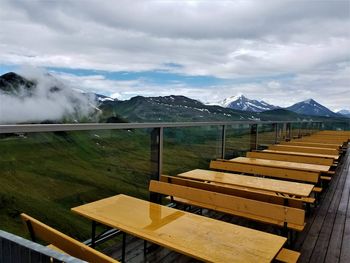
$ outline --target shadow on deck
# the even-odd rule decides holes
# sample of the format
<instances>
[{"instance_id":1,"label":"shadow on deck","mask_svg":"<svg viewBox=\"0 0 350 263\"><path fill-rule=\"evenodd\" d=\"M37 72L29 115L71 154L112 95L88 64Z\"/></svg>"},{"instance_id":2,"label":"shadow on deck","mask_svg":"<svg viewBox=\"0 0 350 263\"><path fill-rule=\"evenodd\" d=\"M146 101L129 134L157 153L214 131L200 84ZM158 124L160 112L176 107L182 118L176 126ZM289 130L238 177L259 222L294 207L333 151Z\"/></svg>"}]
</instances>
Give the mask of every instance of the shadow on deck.
<instances>
[{"instance_id":1,"label":"shadow on deck","mask_svg":"<svg viewBox=\"0 0 350 263\"><path fill-rule=\"evenodd\" d=\"M322 195L318 206L312 209L311 213L307 219L307 224L303 232L298 234L296 239L292 245L292 249L301 252L301 256L298 262L315 262L319 263L324 262L350 262L350 200L349 196L350 190L350 161L349 150L338 169L337 174L330 183L329 186ZM144 241L127 235L126 262L198 262L198 261L170 250L147 243L150 250L144 255ZM210 211L204 210L204 215L225 221L255 229L277 234L281 234L279 229L273 227ZM121 246L119 245L104 251L115 258L121 259Z\"/></svg>"}]
</instances>

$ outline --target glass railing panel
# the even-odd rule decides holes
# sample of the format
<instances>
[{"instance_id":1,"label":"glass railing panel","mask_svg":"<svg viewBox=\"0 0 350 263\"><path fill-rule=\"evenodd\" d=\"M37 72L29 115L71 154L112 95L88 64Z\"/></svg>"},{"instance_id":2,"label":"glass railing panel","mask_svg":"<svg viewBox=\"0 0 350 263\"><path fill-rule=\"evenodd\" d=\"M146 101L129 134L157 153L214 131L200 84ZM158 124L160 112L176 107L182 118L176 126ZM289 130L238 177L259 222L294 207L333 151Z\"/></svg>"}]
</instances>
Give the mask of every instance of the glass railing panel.
<instances>
[{"instance_id":1,"label":"glass railing panel","mask_svg":"<svg viewBox=\"0 0 350 263\"><path fill-rule=\"evenodd\" d=\"M250 151L251 147L251 126L248 124L238 124L234 125L230 125L226 127L226 140L225 159L231 159L235 157L244 156L245 156L247 151Z\"/></svg>"},{"instance_id":2,"label":"glass railing panel","mask_svg":"<svg viewBox=\"0 0 350 263\"><path fill-rule=\"evenodd\" d=\"M286 125L283 123L279 123L275 125L277 125L277 130L276 143L278 143L282 141L285 141L286 137Z\"/></svg>"},{"instance_id":3,"label":"glass railing panel","mask_svg":"<svg viewBox=\"0 0 350 263\"><path fill-rule=\"evenodd\" d=\"M210 160L220 158L221 156L222 134L222 126L202 126L200 127L172 128L165 128L164 131L163 160L163 174L174 175L197 168L205 169L209 169Z\"/></svg>"},{"instance_id":4,"label":"glass railing panel","mask_svg":"<svg viewBox=\"0 0 350 263\"><path fill-rule=\"evenodd\" d=\"M291 138L289 139L295 139L300 137L301 135L301 123L291 123Z\"/></svg>"},{"instance_id":5,"label":"glass railing panel","mask_svg":"<svg viewBox=\"0 0 350 263\"><path fill-rule=\"evenodd\" d=\"M267 148L270 144L275 144L276 136L275 125L277 124L259 124L258 127L258 132L257 141L258 139L257 146L258 150L262 150Z\"/></svg>"},{"instance_id":6,"label":"glass railing panel","mask_svg":"<svg viewBox=\"0 0 350 263\"><path fill-rule=\"evenodd\" d=\"M322 126L322 129L325 130L340 130L349 131L350 129L350 117L349 120L340 121L336 122L324 122Z\"/></svg>"}]
</instances>

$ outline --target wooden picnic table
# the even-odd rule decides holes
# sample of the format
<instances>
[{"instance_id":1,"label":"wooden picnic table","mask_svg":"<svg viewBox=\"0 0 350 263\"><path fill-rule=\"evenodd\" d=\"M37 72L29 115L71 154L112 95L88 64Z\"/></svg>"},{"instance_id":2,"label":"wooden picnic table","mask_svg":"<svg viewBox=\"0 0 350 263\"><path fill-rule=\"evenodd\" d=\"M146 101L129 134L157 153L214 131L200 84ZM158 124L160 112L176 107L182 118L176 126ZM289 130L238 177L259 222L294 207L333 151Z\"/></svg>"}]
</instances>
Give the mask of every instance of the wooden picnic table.
<instances>
[{"instance_id":1,"label":"wooden picnic table","mask_svg":"<svg viewBox=\"0 0 350 263\"><path fill-rule=\"evenodd\" d=\"M263 159L252 158L242 157L236 157L238 158L230 159L229 161L246 164L252 165L263 166L275 167L280 168L298 170L316 172L320 172L326 173L330 170L330 166L302 163L289 162Z\"/></svg>"},{"instance_id":2,"label":"wooden picnic table","mask_svg":"<svg viewBox=\"0 0 350 263\"><path fill-rule=\"evenodd\" d=\"M299 197L309 197L314 187L312 184L299 183L295 182L258 177L229 173L208 170L196 169L177 175L178 176L184 178L195 180L205 181L222 184L243 187L250 189L255 189L277 193L286 194Z\"/></svg>"},{"instance_id":3,"label":"wooden picnic table","mask_svg":"<svg viewBox=\"0 0 350 263\"><path fill-rule=\"evenodd\" d=\"M283 154L294 155L303 156L318 157L337 160L339 159L339 155L329 155L325 154L309 153L297 152L289 151L275 150L265 149L267 150L263 150L263 152L267 152Z\"/></svg>"},{"instance_id":4,"label":"wooden picnic table","mask_svg":"<svg viewBox=\"0 0 350 263\"><path fill-rule=\"evenodd\" d=\"M119 229L124 232L178 252L203 261L214 262L271 262L281 250L287 239L286 238L213 219L153 203L121 194L94 202L73 208L72 211L95 222L97 222L110 227Z\"/></svg>"}]
</instances>

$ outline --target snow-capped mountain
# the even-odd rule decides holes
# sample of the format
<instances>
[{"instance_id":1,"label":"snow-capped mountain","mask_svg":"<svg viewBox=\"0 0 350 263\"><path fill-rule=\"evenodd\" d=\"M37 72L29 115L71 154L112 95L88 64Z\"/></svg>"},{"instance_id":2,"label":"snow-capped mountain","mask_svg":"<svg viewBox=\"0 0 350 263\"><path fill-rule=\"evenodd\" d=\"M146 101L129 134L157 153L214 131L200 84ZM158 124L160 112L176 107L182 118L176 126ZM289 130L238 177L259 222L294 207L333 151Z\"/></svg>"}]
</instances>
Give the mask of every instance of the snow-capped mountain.
<instances>
[{"instance_id":1,"label":"snow-capped mountain","mask_svg":"<svg viewBox=\"0 0 350 263\"><path fill-rule=\"evenodd\" d=\"M344 110L337 111L337 113L350 118L350 110L342 109Z\"/></svg>"},{"instance_id":2,"label":"snow-capped mountain","mask_svg":"<svg viewBox=\"0 0 350 263\"><path fill-rule=\"evenodd\" d=\"M238 95L229 97L218 103L220 106L237 110L255 112L260 112L280 108L277 106L275 106L267 103L263 101L253 100L248 98L241 94Z\"/></svg>"},{"instance_id":3,"label":"snow-capped mountain","mask_svg":"<svg viewBox=\"0 0 350 263\"><path fill-rule=\"evenodd\" d=\"M312 99L308 99L308 100L303 101L286 108L286 109L300 114L309 115L319 116L334 117L341 117L341 115L336 113L335 113L319 103Z\"/></svg>"}]
</instances>

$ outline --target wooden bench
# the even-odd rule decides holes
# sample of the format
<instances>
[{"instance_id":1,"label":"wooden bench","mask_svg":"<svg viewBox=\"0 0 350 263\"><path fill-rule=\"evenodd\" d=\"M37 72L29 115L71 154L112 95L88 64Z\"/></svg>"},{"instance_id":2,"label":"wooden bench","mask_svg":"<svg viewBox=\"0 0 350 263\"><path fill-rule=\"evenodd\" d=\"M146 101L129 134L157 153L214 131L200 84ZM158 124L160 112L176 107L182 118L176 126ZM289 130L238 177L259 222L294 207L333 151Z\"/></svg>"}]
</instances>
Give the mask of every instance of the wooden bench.
<instances>
[{"instance_id":1,"label":"wooden bench","mask_svg":"<svg viewBox=\"0 0 350 263\"><path fill-rule=\"evenodd\" d=\"M314 147L306 147L290 145L273 145L269 146L269 149L274 150L279 150L295 152L314 153L320 154L335 155L339 155L339 150L335 149L324 148Z\"/></svg>"},{"instance_id":2,"label":"wooden bench","mask_svg":"<svg viewBox=\"0 0 350 263\"><path fill-rule=\"evenodd\" d=\"M259 166L253 166L246 164L236 163L228 160L224 160L218 159L220 160L212 160L210 163L210 168L212 169L233 172L238 172L255 175L261 175L275 178L279 178L309 183L316 184L319 182L320 176L319 172L306 171L289 169L273 167Z\"/></svg>"},{"instance_id":3,"label":"wooden bench","mask_svg":"<svg viewBox=\"0 0 350 263\"><path fill-rule=\"evenodd\" d=\"M320 134L316 134L309 137L313 138L317 138L325 140L323 141L334 140L347 142L349 140L349 136L345 135L330 135L322 134L324 135Z\"/></svg>"},{"instance_id":4,"label":"wooden bench","mask_svg":"<svg viewBox=\"0 0 350 263\"><path fill-rule=\"evenodd\" d=\"M270 262L275 259L289 260L294 258L283 247L287 239L283 237L255 230L187 212L121 194L119 195L107 198L73 208L72 211L88 219L110 227L119 229L124 232L127 233L202 261L209 262ZM294 255L298 258L299 253L294 251Z\"/></svg>"},{"instance_id":5,"label":"wooden bench","mask_svg":"<svg viewBox=\"0 0 350 263\"><path fill-rule=\"evenodd\" d=\"M326 158L310 156L293 155L285 153L279 153L263 151L255 151L253 152L247 152L246 157L251 158L256 158L273 160L286 161L294 162L299 163L306 163L324 165L330 166L334 164L334 160L330 158Z\"/></svg>"},{"instance_id":6,"label":"wooden bench","mask_svg":"<svg viewBox=\"0 0 350 263\"><path fill-rule=\"evenodd\" d=\"M345 135L349 137L350 139L350 131L338 130L323 130L316 133L317 134L323 134L338 135Z\"/></svg>"},{"instance_id":7,"label":"wooden bench","mask_svg":"<svg viewBox=\"0 0 350 263\"><path fill-rule=\"evenodd\" d=\"M332 159L335 163L338 159L339 161L339 154L335 155L328 155L322 154L310 153L296 152L290 151L278 150L264 149L266 150L262 150L262 152L269 152L285 154L292 155L302 156L319 157L327 159Z\"/></svg>"},{"instance_id":8,"label":"wooden bench","mask_svg":"<svg viewBox=\"0 0 350 263\"><path fill-rule=\"evenodd\" d=\"M348 140L333 138L329 138L315 137L304 137L300 139L297 139L297 141L309 142L326 143L330 143L335 144L333 143L339 144L337 143L344 145L342 146L346 146L348 142Z\"/></svg>"},{"instance_id":9,"label":"wooden bench","mask_svg":"<svg viewBox=\"0 0 350 263\"><path fill-rule=\"evenodd\" d=\"M315 198L311 197L296 197L292 195L275 193L273 192L256 189L251 189L246 187L242 187L238 186L220 183L210 182L205 182L182 178L171 176L162 175L159 181L195 188L230 195L271 203L276 204L283 205L296 208L304 209L304 205L309 206L315 203Z\"/></svg>"},{"instance_id":10,"label":"wooden bench","mask_svg":"<svg viewBox=\"0 0 350 263\"><path fill-rule=\"evenodd\" d=\"M27 227L30 234L32 240L35 242L39 239L46 242L50 244L49 247L55 250L61 251L70 255L77 258L90 262L113 263L117 263L118 261L78 241L43 223L33 218L26 214L22 213L21 217L23 221Z\"/></svg>"},{"instance_id":11,"label":"wooden bench","mask_svg":"<svg viewBox=\"0 0 350 263\"><path fill-rule=\"evenodd\" d=\"M296 263L298 260L301 254L300 253L289 249L283 248L282 248L278 255L276 257L276 261L286 263Z\"/></svg>"},{"instance_id":12,"label":"wooden bench","mask_svg":"<svg viewBox=\"0 0 350 263\"><path fill-rule=\"evenodd\" d=\"M190 205L213 210L265 223L271 224L298 231L303 231L305 224L305 211L301 209L274 204L261 201L244 198L201 189L174 184L151 180L148 191L162 194L168 196L173 196L175 201Z\"/></svg>"},{"instance_id":13,"label":"wooden bench","mask_svg":"<svg viewBox=\"0 0 350 263\"><path fill-rule=\"evenodd\" d=\"M306 147L311 147L326 148L340 150L342 146L342 144L335 144L316 142L306 142L295 140L291 140L293 141L285 142L281 142L278 144L283 145L290 145Z\"/></svg>"}]
</instances>

